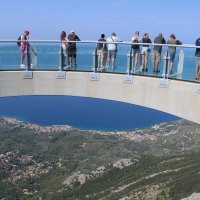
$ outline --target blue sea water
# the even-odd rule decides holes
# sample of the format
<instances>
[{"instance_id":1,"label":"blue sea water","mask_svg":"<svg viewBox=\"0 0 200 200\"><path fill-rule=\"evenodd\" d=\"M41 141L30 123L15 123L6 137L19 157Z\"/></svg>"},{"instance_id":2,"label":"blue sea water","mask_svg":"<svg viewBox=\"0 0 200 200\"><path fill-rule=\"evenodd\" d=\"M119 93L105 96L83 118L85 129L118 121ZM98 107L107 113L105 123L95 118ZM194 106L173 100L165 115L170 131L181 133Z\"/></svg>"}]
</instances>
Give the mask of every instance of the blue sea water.
<instances>
[{"instance_id":1,"label":"blue sea water","mask_svg":"<svg viewBox=\"0 0 200 200\"><path fill-rule=\"evenodd\" d=\"M166 113L156 111L151 109L133 105L114 101L79 97L63 96L23 96L21 97L8 97L0 98L0 116L3 117L3 116L15 118L24 121L41 125L68 125L72 126L76 128L87 130L98 130L113 131L132 130L147 127L164 122L167 122L179 119L178 117L166 114Z\"/></svg>"},{"instance_id":2,"label":"blue sea water","mask_svg":"<svg viewBox=\"0 0 200 200\"><path fill-rule=\"evenodd\" d=\"M16 118L25 121L42 125L69 125L80 129L107 130L113 131L114 130L132 130L138 128L148 127L152 125L179 119L178 117L170 115L150 109L123 103L105 100L76 97L62 96L26 96L24 97L10 97L0 98L0 116L4 116ZM59 54L60 46L59 45L30 44L36 47L38 54L38 62L35 68L37 70L58 70L59 64ZM20 57L20 51L16 45L0 45L0 70L6 70L19 69ZM94 44L77 44L77 54L78 70L89 71L92 69ZM184 49L185 57L183 75L183 79L190 80L194 79L195 64L194 53L194 49ZM117 64L117 68L116 72L126 73L127 69L127 54L130 48L128 45L124 46L119 45L116 63ZM176 56L175 65L175 70L178 62L178 56ZM160 67L162 70L163 61L161 59ZM150 64L151 55L149 57L149 70L151 66ZM166 50L164 47L162 57ZM180 49L177 47L177 55ZM161 76L162 71L159 75Z\"/></svg>"}]
</instances>

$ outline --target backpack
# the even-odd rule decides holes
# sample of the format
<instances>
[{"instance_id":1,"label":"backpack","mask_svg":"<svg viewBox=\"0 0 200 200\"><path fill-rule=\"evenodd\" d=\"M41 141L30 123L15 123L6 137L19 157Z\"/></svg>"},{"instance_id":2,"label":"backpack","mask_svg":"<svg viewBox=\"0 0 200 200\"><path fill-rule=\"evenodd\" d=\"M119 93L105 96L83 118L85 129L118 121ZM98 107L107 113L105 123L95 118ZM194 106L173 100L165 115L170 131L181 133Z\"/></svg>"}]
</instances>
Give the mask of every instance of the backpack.
<instances>
[{"instance_id":1,"label":"backpack","mask_svg":"<svg viewBox=\"0 0 200 200\"><path fill-rule=\"evenodd\" d=\"M21 37L20 35L17 42L17 46L20 47L21 45L21 41L20 43L21 39Z\"/></svg>"},{"instance_id":2,"label":"backpack","mask_svg":"<svg viewBox=\"0 0 200 200\"><path fill-rule=\"evenodd\" d=\"M20 47L21 45L21 39L22 35L20 36L19 37L17 42L17 46ZM26 40L27 39L25 35L22 36L24 36L24 40Z\"/></svg>"}]
</instances>

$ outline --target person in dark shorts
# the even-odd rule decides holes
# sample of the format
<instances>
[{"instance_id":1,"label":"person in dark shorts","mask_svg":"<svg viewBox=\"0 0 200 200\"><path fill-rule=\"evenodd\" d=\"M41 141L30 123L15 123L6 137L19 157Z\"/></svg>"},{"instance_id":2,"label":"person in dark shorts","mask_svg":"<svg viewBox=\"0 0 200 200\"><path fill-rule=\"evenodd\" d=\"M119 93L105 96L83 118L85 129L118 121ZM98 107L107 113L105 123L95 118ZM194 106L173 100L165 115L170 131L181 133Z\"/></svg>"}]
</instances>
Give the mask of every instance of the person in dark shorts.
<instances>
[{"instance_id":1,"label":"person in dark shorts","mask_svg":"<svg viewBox=\"0 0 200 200\"><path fill-rule=\"evenodd\" d=\"M140 54L140 45L136 44L132 44L131 47L132 63L133 68L132 70L135 74L136 70L136 66L137 67ZM139 31L136 31L134 35L131 39L131 42L134 43L138 43L140 42Z\"/></svg>"},{"instance_id":2,"label":"person in dark shorts","mask_svg":"<svg viewBox=\"0 0 200 200\"><path fill-rule=\"evenodd\" d=\"M97 43L97 47L98 61L98 68L100 69L104 67L104 62L106 55L107 51L107 47L106 43ZM102 42L106 42L105 35L106 34L101 34L101 38L97 41Z\"/></svg>"},{"instance_id":3,"label":"person in dark shorts","mask_svg":"<svg viewBox=\"0 0 200 200\"><path fill-rule=\"evenodd\" d=\"M80 41L79 37L77 36L73 30L71 30L70 33L67 38L68 40L67 53L68 51L68 62L70 63L68 63L70 67L74 66L75 67L77 66L76 57L76 43L74 42L69 42L72 41Z\"/></svg>"}]
</instances>

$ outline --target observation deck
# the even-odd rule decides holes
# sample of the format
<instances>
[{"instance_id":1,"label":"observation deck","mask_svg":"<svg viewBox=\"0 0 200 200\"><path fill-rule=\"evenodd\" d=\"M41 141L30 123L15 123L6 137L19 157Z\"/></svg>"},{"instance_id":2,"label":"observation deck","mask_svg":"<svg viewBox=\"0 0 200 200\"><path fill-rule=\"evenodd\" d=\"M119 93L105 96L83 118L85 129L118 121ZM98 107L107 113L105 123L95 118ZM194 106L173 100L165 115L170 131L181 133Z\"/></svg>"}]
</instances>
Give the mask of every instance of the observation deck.
<instances>
[{"instance_id":1,"label":"observation deck","mask_svg":"<svg viewBox=\"0 0 200 200\"><path fill-rule=\"evenodd\" d=\"M77 50L77 66L66 67L63 62L63 54L60 41L29 41L31 47L26 53L26 67L23 69L20 68L20 50L16 45L16 41L0 41L0 97L12 96L35 95L63 95L84 97L106 99L128 103L146 107L165 112L200 124L200 82L195 80L195 64L194 49L199 47L191 45L178 45L177 48L173 74L169 75L169 59L166 53L167 45L163 45L161 57L161 62L159 66L160 72L156 73L151 71L151 52L149 55L147 72L143 72L141 68L141 61L139 57L139 63L135 70L133 69L132 54L130 51L131 42L125 42L117 43L118 49L116 60L116 68L103 66L104 68L98 69L98 57L96 49L97 41L84 41L76 42ZM148 44L151 50L155 44ZM66 57L65 62L68 62Z\"/></svg>"}]
</instances>

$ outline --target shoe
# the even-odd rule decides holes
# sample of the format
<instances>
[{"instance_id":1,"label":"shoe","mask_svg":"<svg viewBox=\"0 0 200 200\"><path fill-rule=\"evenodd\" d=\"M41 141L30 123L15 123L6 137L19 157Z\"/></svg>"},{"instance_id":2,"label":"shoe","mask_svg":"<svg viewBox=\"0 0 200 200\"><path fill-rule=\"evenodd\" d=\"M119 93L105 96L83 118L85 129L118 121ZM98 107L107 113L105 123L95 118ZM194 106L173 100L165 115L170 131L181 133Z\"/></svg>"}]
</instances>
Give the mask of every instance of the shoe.
<instances>
[{"instance_id":1,"label":"shoe","mask_svg":"<svg viewBox=\"0 0 200 200\"><path fill-rule=\"evenodd\" d=\"M195 80L200 81L200 78L196 77Z\"/></svg>"},{"instance_id":2,"label":"shoe","mask_svg":"<svg viewBox=\"0 0 200 200\"><path fill-rule=\"evenodd\" d=\"M158 69L156 69L155 72L158 73L161 71Z\"/></svg>"},{"instance_id":3,"label":"shoe","mask_svg":"<svg viewBox=\"0 0 200 200\"><path fill-rule=\"evenodd\" d=\"M25 65L24 64L20 64L20 68L23 69L25 69Z\"/></svg>"},{"instance_id":4,"label":"shoe","mask_svg":"<svg viewBox=\"0 0 200 200\"><path fill-rule=\"evenodd\" d=\"M118 68L116 66L112 66L113 71L114 70Z\"/></svg>"},{"instance_id":5,"label":"shoe","mask_svg":"<svg viewBox=\"0 0 200 200\"><path fill-rule=\"evenodd\" d=\"M63 67L64 70L68 70L71 66L69 65L65 65L67 66Z\"/></svg>"},{"instance_id":6,"label":"shoe","mask_svg":"<svg viewBox=\"0 0 200 200\"><path fill-rule=\"evenodd\" d=\"M148 70L148 68L145 68L145 72L149 71Z\"/></svg>"}]
</instances>

